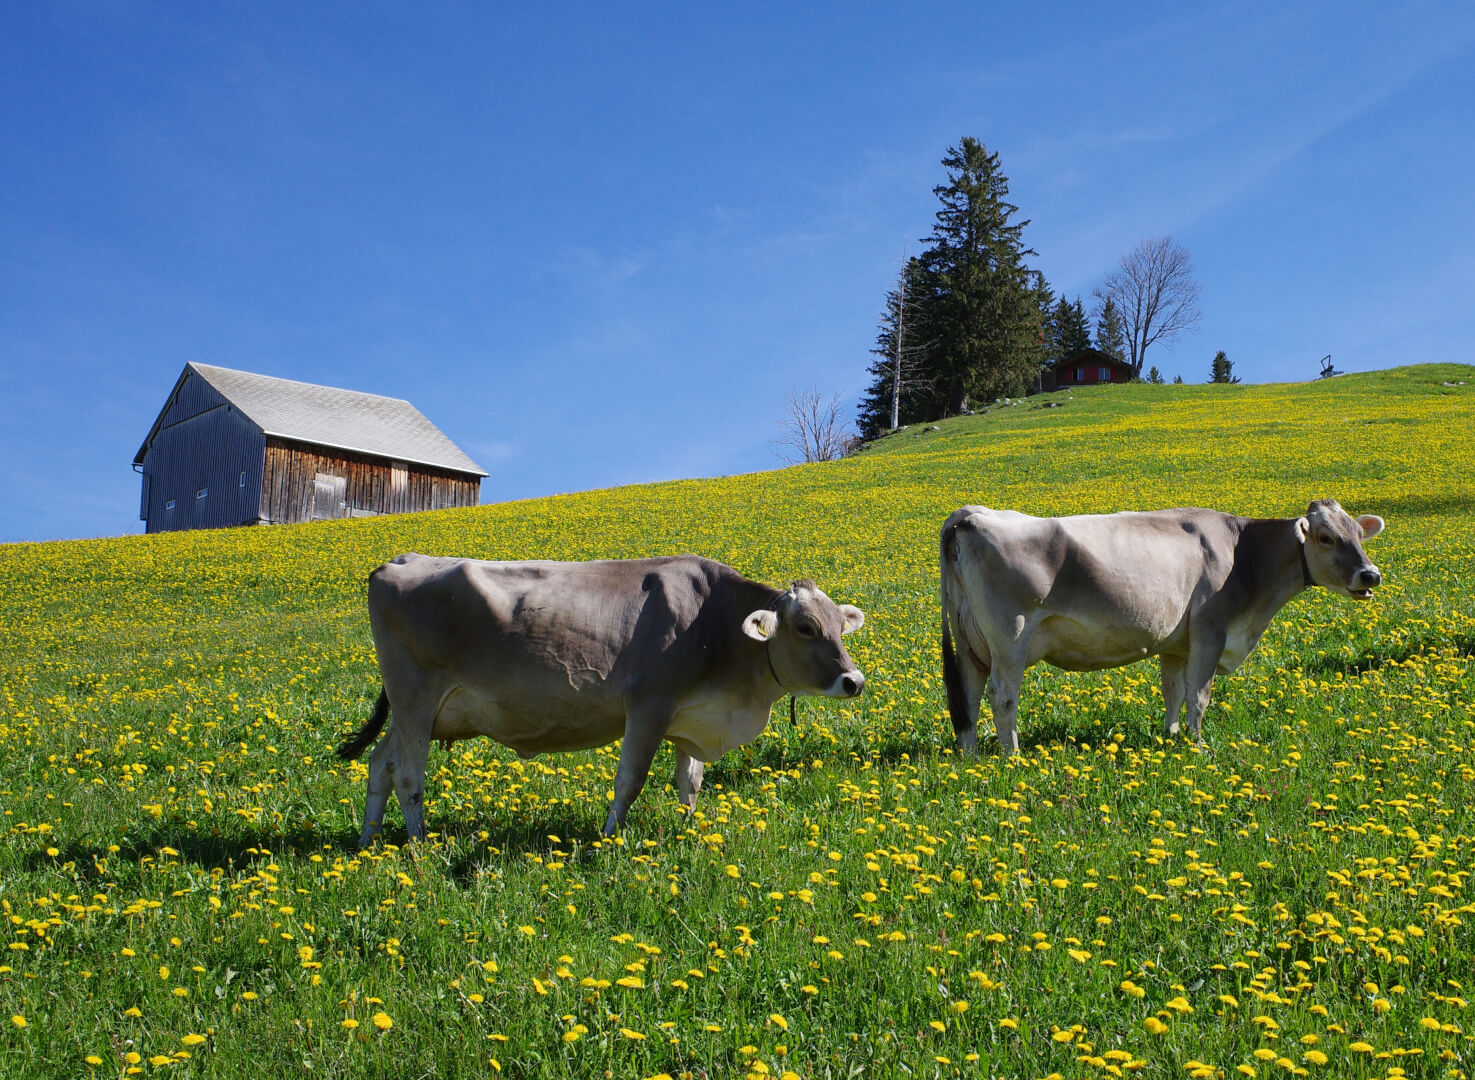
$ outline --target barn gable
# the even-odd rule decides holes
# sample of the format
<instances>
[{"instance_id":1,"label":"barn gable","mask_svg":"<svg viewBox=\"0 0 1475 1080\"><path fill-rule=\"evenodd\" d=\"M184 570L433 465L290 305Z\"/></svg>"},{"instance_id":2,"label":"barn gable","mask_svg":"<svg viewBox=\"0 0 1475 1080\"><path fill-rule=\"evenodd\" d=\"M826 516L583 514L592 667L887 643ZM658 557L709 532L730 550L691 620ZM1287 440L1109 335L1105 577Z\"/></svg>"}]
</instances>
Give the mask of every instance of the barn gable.
<instances>
[{"instance_id":1,"label":"barn gable","mask_svg":"<svg viewBox=\"0 0 1475 1080\"><path fill-rule=\"evenodd\" d=\"M476 505L484 471L407 401L193 363L186 366L135 457L134 468L142 473L141 515L150 531L263 523L282 523Z\"/></svg>"}]
</instances>

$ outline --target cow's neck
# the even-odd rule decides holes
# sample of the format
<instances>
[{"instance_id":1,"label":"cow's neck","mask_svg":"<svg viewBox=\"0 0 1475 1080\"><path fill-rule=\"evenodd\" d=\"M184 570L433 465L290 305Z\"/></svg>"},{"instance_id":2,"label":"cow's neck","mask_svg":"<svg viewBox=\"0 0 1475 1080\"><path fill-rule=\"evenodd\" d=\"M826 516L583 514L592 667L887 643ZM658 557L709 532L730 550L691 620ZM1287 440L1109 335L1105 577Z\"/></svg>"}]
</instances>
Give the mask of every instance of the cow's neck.
<instances>
[{"instance_id":1,"label":"cow's neck","mask_svg":"<svg viewBox=\"0 0 1475 1080\"><path fill-rule=\"evenodd\" d=\"M1290 600L1313 584L1305 561L1303 545L1296 535L1294 519L1261 519L1247 522L1244 528L1244 536L1253 541L1249 549L1255 553L1254 566L1250 568L1250 622L1257 636Z\"/></svg>"}]
</instances>

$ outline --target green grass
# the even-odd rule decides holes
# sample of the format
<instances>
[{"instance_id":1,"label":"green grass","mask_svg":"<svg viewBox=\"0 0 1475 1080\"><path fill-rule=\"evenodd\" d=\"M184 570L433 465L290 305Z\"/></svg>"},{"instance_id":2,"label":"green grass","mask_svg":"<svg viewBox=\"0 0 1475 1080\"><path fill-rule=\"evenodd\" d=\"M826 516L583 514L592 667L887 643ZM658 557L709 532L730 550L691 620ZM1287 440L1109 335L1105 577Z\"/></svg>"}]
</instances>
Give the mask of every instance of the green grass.
<instances>
[{"instance_id":1,"label":"green grass","mask_svg":"<svg viewBox=\"0 0 1475 1080\"><path fill-rule=\"evenodd\" d=\"M1472 917L1475 642L1475 367L1431 365L1293 386L1112 386L1036 399L891 435L846 462L421 515L292 527L0 547L0 899L11 948L0 961L0 1075L363 1076L940 1076L1283 1075L1446 1077L1472 1073ZM796 729L779 713L761 739L714 764L694 818L676 807L666 751L621 837L599 841L618 749L523 762L485 740L432 751L427 798L432 842L406 849L396 808L384 847L356 852L365 769L336 761L331 746L363 720L379 688L362 599L367 571L405 549L484 558L583 558L702 552L776 585L804 576L868 613L849 643L869 682L855 703L801 701ZM1285 517L1323 496L1389 520L1369 550L1386 575L1376 600L1358 605L1314 591L1290 603L1240 672L1216 682L1203 751L1161 739L1156 662L1094 675L1032 669L1022 696L1020 757L954 755L937 664L936 535L947 513L968 501L1050 515L1188 504Z\"/></svg>"}]
</instances>

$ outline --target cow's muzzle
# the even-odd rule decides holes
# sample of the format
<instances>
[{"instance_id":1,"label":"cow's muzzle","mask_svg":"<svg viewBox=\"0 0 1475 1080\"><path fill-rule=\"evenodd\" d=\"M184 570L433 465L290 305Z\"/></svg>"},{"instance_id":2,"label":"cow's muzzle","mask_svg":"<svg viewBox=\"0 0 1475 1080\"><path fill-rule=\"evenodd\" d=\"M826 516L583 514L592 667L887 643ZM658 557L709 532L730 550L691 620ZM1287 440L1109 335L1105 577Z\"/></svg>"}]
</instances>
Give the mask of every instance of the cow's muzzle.
<instances>
[{"instance_id":1,"label":"cow's muzzle","mask_svg":"<svg viewBox=\"0 0 1475 1080\"><path fill-rule=\"evenodd\" d=\"M1381 584L1381 574L1376 566L1370 565L1358 570L1347 592L1356 599L1369 599L1372 594L1372 590Z\"/></svg>"},{"instance_id":2,"label":"cow's muzzle","mask_svg":"<svg viewBox=\"0 0 1475 1080\"><path fill-rule=\"evenodd\" d=\"M839 680L839 686L842 696L849 697L854 697L860 694L865 684L865 676L857 670L842 675Z\"/></svg>"}]
</instances>

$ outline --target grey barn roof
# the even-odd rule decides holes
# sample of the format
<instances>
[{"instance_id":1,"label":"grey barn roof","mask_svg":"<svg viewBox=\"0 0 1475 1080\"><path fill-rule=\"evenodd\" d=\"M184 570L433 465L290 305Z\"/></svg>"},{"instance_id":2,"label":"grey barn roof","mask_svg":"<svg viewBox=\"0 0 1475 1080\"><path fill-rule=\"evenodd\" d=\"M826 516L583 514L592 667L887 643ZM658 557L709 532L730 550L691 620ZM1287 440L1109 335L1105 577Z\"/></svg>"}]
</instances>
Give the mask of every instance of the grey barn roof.
<instances>
[{"instance_id":1,"label":"grey barn roof","mask_svg":"<svg viewBox=\"0 0 1475 1080\"><path fill-rule=\"evenodd\" d=\"M407 400L277 378L199 363L189 363L180 383L191 369L269 436L480 476L489 475ZM158 428L157 420L134 460L141 463Z\"/></svg>"}]
</instances>

